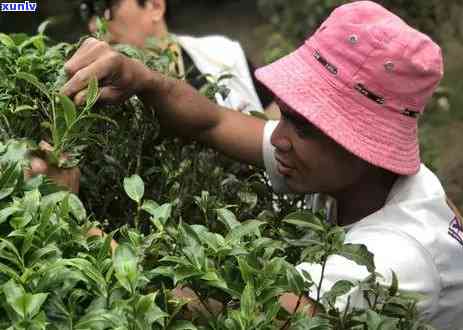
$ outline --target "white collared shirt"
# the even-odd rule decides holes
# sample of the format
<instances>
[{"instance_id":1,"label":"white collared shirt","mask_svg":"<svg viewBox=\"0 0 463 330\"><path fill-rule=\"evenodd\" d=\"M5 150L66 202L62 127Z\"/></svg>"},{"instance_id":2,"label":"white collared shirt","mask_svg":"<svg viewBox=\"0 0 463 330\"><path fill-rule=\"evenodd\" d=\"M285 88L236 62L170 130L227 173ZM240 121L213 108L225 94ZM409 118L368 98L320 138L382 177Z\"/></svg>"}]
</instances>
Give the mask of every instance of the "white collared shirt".
<instances>
[{"instance_id":1,"label":"white collared shirt","mask_svg":"<svg viewBox=\"0 0 463 330\"><path fill-rule=\"evenodd\" d=\"M458 222L456 216L447 205L445 193L437 177L426 166L422 165L417 175L399 177L391 190L383 208L346 228L346 243L363 244L373 253L377 272L384 275L384 285L390 285L392 278L392 270L398 275L400 289L423 294L426 298L417 305L423 317L431 322L438 330L463 330L463 228ZM322 287L322 293L330 289L333 284L342 279L358 282L370 275L364 266L360 266L341 256L332 256L328 260L325 272L325 277ZM263 155L267 172L271 179L273 187L279 191L287 191L284 180L276 170L276 162L274 156L274 149L270 142L271 135L278 122L267 122L264 132ZM320 278L321 266L302 262L297 269L309 272L315 283ZM364 299L354 289L351 293L351 305L359 308L366 307ZM346 305L347 295L338 299L337 306L342 309ZM317 290L312 290L313 299Z\"/></svg>"}]
</instances>

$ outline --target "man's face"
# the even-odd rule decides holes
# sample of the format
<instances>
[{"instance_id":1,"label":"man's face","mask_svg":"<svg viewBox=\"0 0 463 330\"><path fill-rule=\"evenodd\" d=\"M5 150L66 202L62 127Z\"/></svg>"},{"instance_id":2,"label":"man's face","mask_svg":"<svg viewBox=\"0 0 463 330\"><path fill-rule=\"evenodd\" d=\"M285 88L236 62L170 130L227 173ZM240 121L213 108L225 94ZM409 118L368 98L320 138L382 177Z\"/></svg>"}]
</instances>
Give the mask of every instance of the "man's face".
<instances>
[{"instance_id":1,"label":"man's face","mask_svg":"<svg viewBox=\"0 0 463 330\"><path fill-rule=\"evenodd\" d=\"M370 165L346 150L281 101L277 101L281 111L282 117L271 138L271 142L276 148L275 156L277 161L277 168L280 174L283 175L288 186L295 193L310 193L317 192L335 195L349 188L358 182Z\"/></svg>"},{"instance_id":2,"label":"man's face","mask_svg":"<svg viewBox=\"0 0 463 330\"><path fill-rule=\"evenodd\" d=\"M162 37L157 35L156 23L164 22L164 11L163 0L147 0L144 6L139 4L137 0L112 0L105 12L105 16L109 17L108 24L108 29L110 33L108 42L115 43L121 43L128 44L139 47L144 47L147 39L151 37ZM92 17L88 24L88 28L90 32L96 32L96 17Z\"/></svg>"}]
</instances>

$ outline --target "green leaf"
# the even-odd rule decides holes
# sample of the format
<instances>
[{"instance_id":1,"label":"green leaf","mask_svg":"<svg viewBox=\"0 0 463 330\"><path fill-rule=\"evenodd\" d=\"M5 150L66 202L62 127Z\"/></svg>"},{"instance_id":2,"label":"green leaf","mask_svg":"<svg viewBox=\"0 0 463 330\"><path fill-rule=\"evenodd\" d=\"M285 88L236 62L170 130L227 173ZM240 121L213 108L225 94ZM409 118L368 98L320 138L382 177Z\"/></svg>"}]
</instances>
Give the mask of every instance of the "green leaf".
<instances>
[{"instance_id":1,"label":"green leaf","mask_svg":"<svg viewBox=\"0 0 463 330\"><path fill-rule=\"evenodd\" d=\"M24 306L25 315L30 318L34 317L40 310L43 304L47 298L48 297L48 293L29 294L29 293L25 295L24 295L22 299Z\"/></svg>"},{"instance_id":2,"label":"green leaf","mask_svg":"<svg viewBox=\"0 0 463 330\"><path fill-rule=\"evenodd\" d=\"M16 73L16 78L23 80L31 84L37 88L40 91L51 101L53 101L50 95L47 87L38 80L35 76L25 72L20 72Z\"/></svg>"},{"instance_id":3,"label":"green leaf","mask_svg":"<svg viewBox=\"0 0 463 330\"><path fill-rule=\"evenodd\" d=\"M249 321L255 315L256 303L255 289L253 284L250 282L248 282L242 294L241 299L240 306L241 314L244 315Z\"/></svg>"},{"instance_id":4,"label":"green leaf","mask_svg":"<svg viewBox=\"0 0 463 330\"><path fill-rule=\"evenodd\" d=\"M330 306L334 306L338 297L342 296L350 292L351 289L355 286L352 282L345 280L340 280L335 283L330 290L323 295L322 300L323 301L327 302Z\"/></svg>"},{"instance_id":5,"label":"green leaf","mask_svg":"<svg viewBox=\"0 0 463 330\"><path fill-rule=\"evenodd\" d=\"M238 196L242 202L246 204L251 208L255 208L255 207L257 204L258 200L258 196L256 193L252 192L244 191L242 191L238 193Z\"/></svg>"},{"instance_id":6,"label":"green leaf","mask_svg":"<svg viewBox=\"0 0 463 330\"><path fill-rule=\"evenodd\" d=\"M15 164L13 163L0 173L0 200L4 199L12 194L14 191L22 174L22 170L20 164L18 163Z\"/></svg>"},{"instance_id":7,"label":"green leaf","mask_svg":"<svg viewBox=\"0 0 463 330\"><path fill-rule=\"evenodd\" d=\"M88 280L87 282L91 283L93 285L91 286L100 296L107 297L107 284L104 277L98 269L91 263L88 260L80 258L74 258L72 259L62 259L57 262L57 265L63 265L70 266L79 270Z\"/></svg>"},{"instance_id":8,"label":"green leaf","mask_svg":"<svg viewBox=\"0 0 463 330\"><path fill-rule=\"evenodd\" d=\"M13 111L13 113L18 113L26 111L34 111L37 109L29 105L20 105L22 106L17 106Z\"/></svg>"},{"instance_id":9,"label":"green leaf","mask_svg":"<svg viewBox=\"0 0 463 330\"><path fill-rule=\"evenodd\" d=\"M3 291L5 295L6 299L8 303L21 318L32 318L39 312L41 307L47 298L48 293L41 293L35 294L25 293L23 287L12 280L11 280L3 285Z\"/></svg>"},{"instance_id":10,"label":"green leaf","mask_svg":"<svg viewBox=\"0 0 463 330\"><path fill-rule=\"evenodd\" d=\"M389 295L391 296L395 296L398 292L398 279L396 274L393 270L392 273L392 280L391 285L389 289Z\"/></svg>"},{"instance_id":11,"label":"green leaf","mask_svg":"<svg viewBox=\"0 0 463 330\"><path fill-rule=\"evenodd\" d=\"M45 31L49 24L53 22L52 21L51 19L48 19L46 20L39 25L37 30L38 34L44 34Z\"/></svg>"},{"instance_id":12,"label":"green leaf","mask_svg":"<svg viewBox=\"0 0 463 330\"><path fill-rule=\"evenodd\" d=\"M3 33L0 33L0 43L1 43L7 47L10 48L14 48L16 47L15 43L11 37Z\"/></svg>"},{"instance_id":13,"label":"green leaf","mask_svg":"<svg viewBox=\"0 0 463 330\"><path fill-rule=\"evenodd\" d=\"M259 236L260 234L259 227L266 223L263 223L265 222L254 220L249 220L245 222L234 228L228 233L225 239L230 242L236 242L240 240L243 236L250 235L250 234Z\"/></svg>"},{"instance_id":14,"label":"green leaf","mask_svg":"<svg viewBox=\"0 0 463 330\"><path fill-rule=\"evenodd\" d=\"M25 294L24 288L13 280L10 280L4 284L3 287L3 291L7 300L10 305L16 300Z\"/></svg>"},{"instance_id":15,"label":"green leaf","mask_svg":"<svg viewBox=\"0 0 463 330\"><path fill-rule=\"evenodd\" d=\"M34 37L32 42L34 46L38 51L42 53L45 52L46 48L44 40L44 36L42 35L38 35Z\"/></svg>"},{"instance_id":16,"label":"green leaf","mask_svg":"<svg viewBox=\"0 0 463 330\"><path fill-rule=\"evenodd\" d=\"M24 211L33 215L35 215L36 214L40 204L41 195L38 189L33 189L35 190L25 192L23 202Z\"/></svg>"},{"instance_id":17,"label":"green leaf","mask_svg":"<svg viewBox=\"0 0 463 330\"><path fill-rule=\"evenodd\" d=\"M81 201L77 196L73 194L69 194L68 200L69 210L70 208L70 213L81 223L85 221L87 217L86 209Z\"/></svg>"},{"instance_id":18,"label":"green leaf","mask_svg":"<svg viewBox=\"0 0 463 330\"><path fill-rule=\"evenodd\" d=\"M11 216L17 212L21 211L21 209L16 207L7 207L0 210L0 224L6 221Z\"/></svg>"},{"instance_id":19,"label":"green leaf","mask_svg":"<svg viewBox=\"0 0 463 330\"><path fill-rule=\"evenodd\" d=\"M241 225L239 221L237 219L234 213L229 210L230 209L225 208L221 208L216 210L218 216L218 220L222 222L227 228L229 230L231 230Z\"/></svg>"},{"instance_id":20,"label":"green leaf","mask_svg":"<svg viewBox=\"0 0 463 330\"><path fill-rule=\"evenodd\" d=\"M159 208L159 204L153 200L147 199L148 200L144 200L142 207L143 210L154 216L158 214L157 213L156 209Z\"/></svg>"},{"instance_id":21,"label":"green leaf","mask_svg":"<svg viewBox=\"0 0 463 330\"><path fill-rule=\"evenodd\" d=\"M292 292L299 296L300 295L304 292L305 287L303 278L299 273L294 267L289 267L286 271L286 277L288 282L289 288Z\"/></svg>"},{"instance_id":22,"label":"green leaf","mask_svg":"<svg viewBox=\"0 0 463 330\"><path fill-rule=\"evenodd\" d=\"M0 263L0 273L1 273L16 281L16 282L20 282L21 281L20 274L17 273L14 269L7 265L2 263Z\"/></svg>"},{"instance_id":23,"label":"green leaf","mask_svg":"<svg viewBox=\"0 0 463 330\"><path fill-rule=\"evenodd\" d=\"M77 115L76 107L69 97L68 96L59 94L58 96L64 112L64 116L67 128L69 129L76 119Z\"/></svg>"},{"instance_id":24,"label":"green leaf","mask_svg":"<svg viewBox=\"0 0 463 330\"><path fill-rule=\"evenodd\" d=\"M336 253L362 266L366 266L369 272L372 273L375 271L374 256L372 253L367 250L366 246L359 244L346 244L342 246L342 250Z\"/></svg>"},{"instance_id":25,"label":"green leaf","mask_svg":"<svg viewBox=\"0 0 463 330\"><path fill-rule=\"evenodd\" d=\"M93 77L89 82L89 84L87 90L87 94L85 110L87 111L91 109L93 107L97 100L99 95L97 94L99 93L98 86L98 81L96 77Z\"/></svg>"},{"instance_id":26,"label":"green leaf","mask_svg":"<svg viewBox=\"0 0 463 330\"><path fill-rule=\"evenodd\" d=\"M315 231L320 232L324 232L325 228L320 220L310 212L295 212L286 216L283 220L283 222L289 223L295 225L299 227L309 228Z\"/></svg>"},{"instance_id":27,"label":"green leaf","mask_svg":"<svg viewBox=\"0 0 463 330\"><path fill-rule=\"evenodd\" d=\"M127 291L132 292L136 286L136 282L138 278L138 259L132 247L126 244L119 244L116 249L113 258L113 262L116 276L119 282Z\"/></svg>"},{"instance_id":28,"label":"green leaf","mask_svg":"<svg viewBox=\"0 0 463 330\"><path fill-rule=\"evenodd\" d=\"M170 315L166 313L159 308L155 303L156 293L152 293L150 294L141 296L137 303L135 308L137 313L138 317L143 319L144 323L146 323L147 328L151 329L153 323L164 318L168 318Z\"/></svg>"},{"instance_id":29,"label":"green leaf","mask_svg":"<svg viewBox=\"0 0 463 330\"><path fill-rule=\"evenodd\" d=\"M159 221L164 225L166 224L167 220L171 217L172 209L172 204L168 203L166 203L160 206L156 207L155 208L156 203L148 200L149 201L144 201L143 206L142 204L142 209L148 212L154 219Z\"/></svg>"},{"instance_id":30,"label":"green leaf","mask_svg":"<svg viewBox=\"0 0 463 330\"><path fill-rule=\"evenodd\" d=\"M137 175L132 175L131 177L125 178L123 183L126 194L133 200L139 204L140 204L144 194L144 183L142 179Z\"/></svg>"}]
</instances>

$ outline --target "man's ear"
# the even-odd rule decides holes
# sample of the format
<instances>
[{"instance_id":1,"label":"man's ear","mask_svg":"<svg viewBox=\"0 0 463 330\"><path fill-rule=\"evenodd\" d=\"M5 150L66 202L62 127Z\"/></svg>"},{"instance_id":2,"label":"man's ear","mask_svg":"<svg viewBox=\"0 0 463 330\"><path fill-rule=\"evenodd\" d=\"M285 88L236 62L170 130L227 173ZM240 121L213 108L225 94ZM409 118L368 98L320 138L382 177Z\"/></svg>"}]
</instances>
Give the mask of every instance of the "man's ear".
<instances>
[{"instance_id":1,"label":"man's ear","mask_svg":"<svg viewBox=\"0 0 463 330\"><path fill-rule=\"evenodd\" d=\"M166 5L165 0L147 0L145 4L145 8L151 11L151 18L154 22L158 22L165 19Z\"/></svg>"}]
</instances>

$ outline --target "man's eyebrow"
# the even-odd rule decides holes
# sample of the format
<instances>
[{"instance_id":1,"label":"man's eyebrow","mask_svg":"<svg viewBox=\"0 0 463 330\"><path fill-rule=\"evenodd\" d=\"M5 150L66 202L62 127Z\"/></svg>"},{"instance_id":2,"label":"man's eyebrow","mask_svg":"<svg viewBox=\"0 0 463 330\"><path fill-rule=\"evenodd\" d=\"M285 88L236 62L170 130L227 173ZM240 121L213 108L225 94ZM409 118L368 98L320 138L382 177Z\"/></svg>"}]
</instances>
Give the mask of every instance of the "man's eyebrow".
<instances>
[{"instance_id":1,"label":"man's eyebrow","mask_svg":"<svg viewBox=\"0 0 463 330\"><path fill-rule=\"evenodd\" d=\"M294 125L312 134L325 135L320 129L311 123L311 122L289 106L284 102L280 100L277 100L277 103L280 109L282 116L286 118Z\"/></svg>"},{"instance_id":2,"label":"man's eyebrow","mask_svg":"<svg viewBox=\"0 0 463 330\"><path fill-rule=\"evenodd\" d=\"M284 103L280 103L279 105L278 103L281 112L284 117L287 117L292 121L296 122L297 124L304 125L311 125L311 124L307 119L302 116L285 104Z\"/></svg>"}]
</instances>

